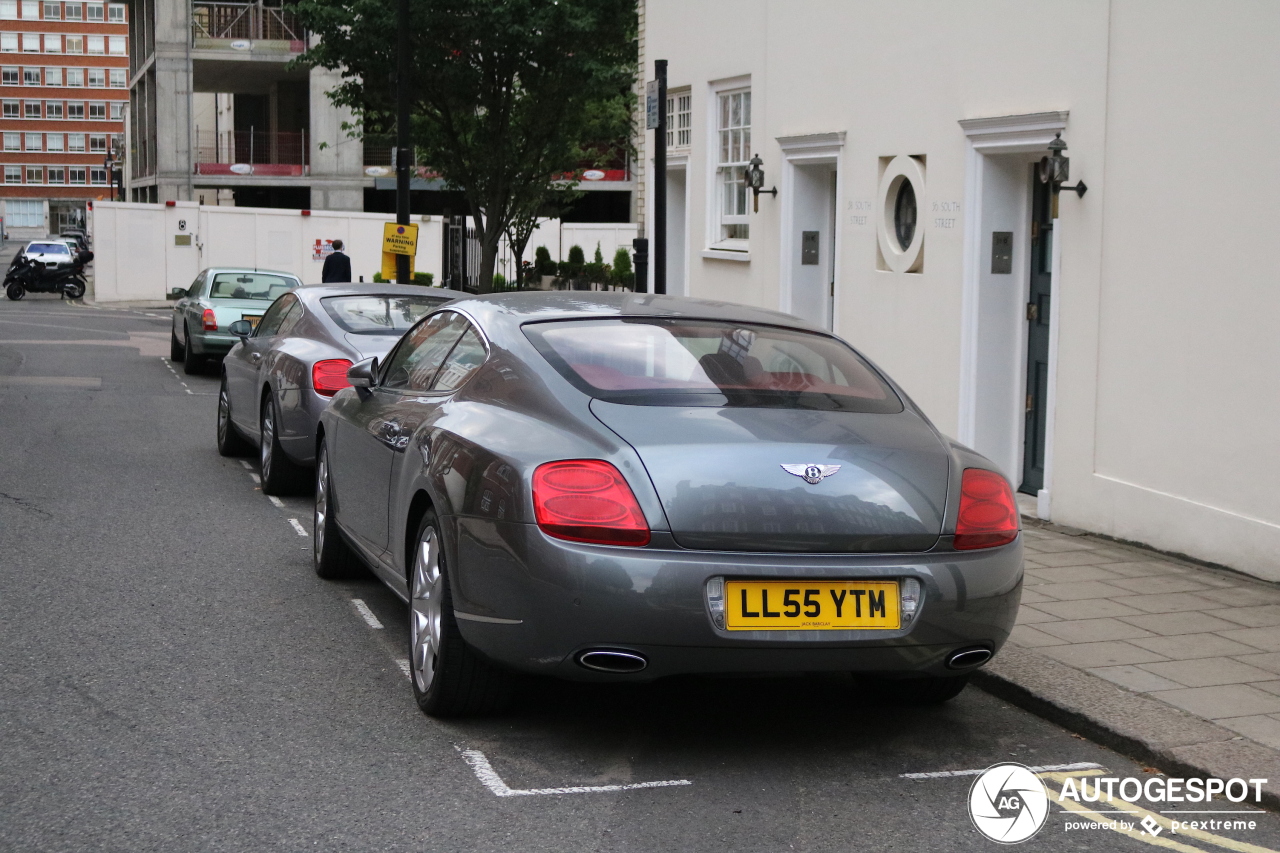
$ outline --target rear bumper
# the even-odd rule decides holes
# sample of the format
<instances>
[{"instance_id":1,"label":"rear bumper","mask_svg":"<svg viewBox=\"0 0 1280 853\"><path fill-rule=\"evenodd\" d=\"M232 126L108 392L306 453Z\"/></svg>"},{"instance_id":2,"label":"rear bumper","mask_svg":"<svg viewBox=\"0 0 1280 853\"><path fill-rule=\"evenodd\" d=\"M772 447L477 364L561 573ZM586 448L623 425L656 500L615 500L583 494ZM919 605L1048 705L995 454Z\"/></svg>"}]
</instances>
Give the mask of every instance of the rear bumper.
<instances>
[{"instance_id":1,"label":"rear bumper","mask_svg":"<svg viewBox=\"0 0 1280 853\"><path fill-rule=\"evenodd\" d=\"M1022 585L1022 540L988 551L879 555L790 555L696 551L578 545L549 538L534 526L467 518L447 519L456 548L454 601L456 610L486 619L520 620L518 624L459 619L466 640L491 659L521 670L583 680L647 679L683 673L821 671L841 670L896 675L955 675L944 665L951 652L979 645L998 651L1014 626ZM826 632L726 632L713 626L706 601L706 581L714 577L745 578L879 579L915 577L925 590L917 617L903 629ZM642 673L626 675L591 672L575 662L579 652L596 647L640 653L649 663Z\"/></svg>"},{"instance_id":2,"label":"rear bumper","mask_svg":"<svg viewBox=\"0 0 1280 853\"><path fill-rule=\"evenodd\" d=\"M191 347L192 351L198 355L214 357L224 357L239 340L234 335L211 332L197 332L192 329L187 345Z\"/></svg>"}]
</instances>

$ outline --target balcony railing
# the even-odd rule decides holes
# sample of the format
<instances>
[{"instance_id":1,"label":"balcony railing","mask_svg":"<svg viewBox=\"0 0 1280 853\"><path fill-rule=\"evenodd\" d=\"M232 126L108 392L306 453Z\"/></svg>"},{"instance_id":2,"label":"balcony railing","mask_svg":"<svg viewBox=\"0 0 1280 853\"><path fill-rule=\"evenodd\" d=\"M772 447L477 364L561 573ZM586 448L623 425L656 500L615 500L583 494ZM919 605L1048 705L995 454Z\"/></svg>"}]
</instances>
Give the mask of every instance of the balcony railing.
<instances>
[{"instance_id":1,"label":"balcony railing","mask_svg":"<svg viewBox=\"0 0 1280 853\"><path fill-rule=\"evenodd\" d=\"M293 12L278 6L269 6L262 3L206 2L199 0L193 4L192 28L194 39L239 40L269 40L305 43L305 32Z\"/></svg>"},{"instance_id":2,"label":"balcony railing","mask_svg":"<svg viewBox=\"0 0 1280 853\"><path fill-rule=\"evenodd\" d=\"M204 175L242 175L301 176L308 173L309 159L307 131L273 133L262 131L201 131L196 129L196 173Z\"/></svg>"}]
</instances>

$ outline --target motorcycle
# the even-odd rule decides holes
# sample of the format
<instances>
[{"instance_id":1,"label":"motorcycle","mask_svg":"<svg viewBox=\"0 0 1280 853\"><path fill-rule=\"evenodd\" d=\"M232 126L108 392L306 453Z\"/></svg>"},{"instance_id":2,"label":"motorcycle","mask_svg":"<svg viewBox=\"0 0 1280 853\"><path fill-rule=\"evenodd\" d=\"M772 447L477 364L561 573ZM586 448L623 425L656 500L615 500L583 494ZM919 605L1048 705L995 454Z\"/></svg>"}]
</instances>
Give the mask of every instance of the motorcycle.
<instances>
[{"instance_id":1,"label":"motorcycle","mask_svg":"<svg viewBox=\"0 0 1280 853\"><path fill-rule=\"evenodd\" d=\"M44 263L27 258L22 252L15 256L3 281L4 292L10 300L20 300L29 292L59 293L73 299L83 297L88 286L84 274L84 268L93 257L93 252L81 251L76 256L70 267L62 269L48 269Z\"/></svg>"}]
</instances>

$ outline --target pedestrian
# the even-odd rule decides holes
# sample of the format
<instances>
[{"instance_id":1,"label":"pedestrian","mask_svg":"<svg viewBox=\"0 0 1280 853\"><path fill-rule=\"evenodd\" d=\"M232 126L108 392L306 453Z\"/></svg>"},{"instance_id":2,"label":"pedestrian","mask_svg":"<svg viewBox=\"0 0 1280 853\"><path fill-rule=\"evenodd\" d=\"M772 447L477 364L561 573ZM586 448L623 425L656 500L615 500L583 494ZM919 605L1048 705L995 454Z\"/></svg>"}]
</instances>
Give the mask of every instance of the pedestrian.
<instances>
[{"instance_id":1,"label":"pedestrian","mask_svg":"<svg viewBox=\"0 0 1280 853\"><path fill-rule=\"evenodd\" d=\"M325 260L322 270L322 283L350 283L352 279L350 258L342 252L344 245L343 240L332 240L332 246L333 250Z\"/></svg>"}]
</instances>

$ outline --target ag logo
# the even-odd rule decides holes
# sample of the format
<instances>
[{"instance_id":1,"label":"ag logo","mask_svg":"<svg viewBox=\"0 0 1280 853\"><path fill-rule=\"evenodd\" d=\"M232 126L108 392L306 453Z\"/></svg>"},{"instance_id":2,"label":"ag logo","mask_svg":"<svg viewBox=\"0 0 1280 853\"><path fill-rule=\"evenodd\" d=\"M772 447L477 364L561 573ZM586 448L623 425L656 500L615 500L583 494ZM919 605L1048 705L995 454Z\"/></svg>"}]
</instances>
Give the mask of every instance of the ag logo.
<instances>
[{"instance_id":1,"label":"ag logo","mask_svg":"<svg viewBox=\"0 0 1280 853\"><path fill-rule=\"evenodd\" d=\"M1014 763L1002 763L990 767L979 776L971 788L969 799L970 816L977 830L990 840L1006 845L1022 842L1034 836L1043 826L1048 814L1048 794L1041 780L1026 766Z\"/></svg>"}]
</instances>

